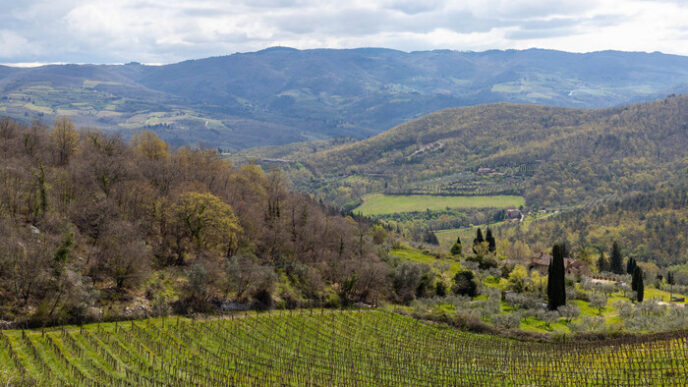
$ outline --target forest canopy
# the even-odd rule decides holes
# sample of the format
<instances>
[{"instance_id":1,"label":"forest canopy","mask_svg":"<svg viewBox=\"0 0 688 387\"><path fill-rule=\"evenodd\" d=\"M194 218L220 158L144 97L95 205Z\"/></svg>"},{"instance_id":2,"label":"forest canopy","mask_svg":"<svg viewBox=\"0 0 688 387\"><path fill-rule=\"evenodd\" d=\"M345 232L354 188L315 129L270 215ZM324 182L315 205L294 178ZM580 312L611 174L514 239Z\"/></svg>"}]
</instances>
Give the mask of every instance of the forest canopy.
<instances>
[{"instance_id":1,"label":"forest canopy","mask_svg":"<svg viewBox=\"0 0 688 387\"><path fill-rule=\"evenodd\" d=\"M0 320L25 320L35 325L63 322L120 318L125 315L218 310L227 307L268 307L275 303L289 307L311 302L321 304L373 300L383 295L388 280L387 267L377 257L367 225L342 216L302 194L290 192L280 173L265 174L258 165L248 164L238 168L220 158L216 149L194 149L183 147L173 150L152 132L140 132L127 143L122 137L87 128L78 130L68 118L61 117L50 128L38 122L26 126L6 118L0 121L0 301Z\"/></svg>"}]
</instances>

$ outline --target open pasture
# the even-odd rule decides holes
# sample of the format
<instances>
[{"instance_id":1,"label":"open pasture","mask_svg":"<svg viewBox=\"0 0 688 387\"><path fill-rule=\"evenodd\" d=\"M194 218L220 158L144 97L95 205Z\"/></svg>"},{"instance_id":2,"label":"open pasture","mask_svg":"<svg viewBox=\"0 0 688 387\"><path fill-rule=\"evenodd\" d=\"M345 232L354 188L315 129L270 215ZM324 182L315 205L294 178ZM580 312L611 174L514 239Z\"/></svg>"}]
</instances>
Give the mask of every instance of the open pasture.
<instances>
[{"instance_id":1,"label":"open pasture","mask_svg":"<svg viewBox=\"0 0 688 387\"><path fill-rule=\"evenodd\" d=\"M505 195L483 196L450 196L428 195L400 195L368 194L363 197L363 203L353 211L359 212L363 215L370 216L409 212L432 210L435 211L450 208L454 209L471 208L517 208L524 205L524 199L519 196Z\"/></svg>"}]
</instances>

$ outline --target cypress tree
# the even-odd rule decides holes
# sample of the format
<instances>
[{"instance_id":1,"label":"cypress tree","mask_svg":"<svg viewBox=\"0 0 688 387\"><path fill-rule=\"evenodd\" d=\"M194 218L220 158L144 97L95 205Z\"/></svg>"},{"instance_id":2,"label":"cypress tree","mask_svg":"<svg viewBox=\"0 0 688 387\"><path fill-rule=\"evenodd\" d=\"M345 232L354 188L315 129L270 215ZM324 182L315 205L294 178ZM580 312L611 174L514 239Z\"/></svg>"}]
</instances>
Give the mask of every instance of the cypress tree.
<instances>
[{"instance_id":1,"label":"cypress tree","mask_svg":"<svg viewBox=\"0 0 688 387\"><path fill-rule=\"evenodd\" d=\"M558 244L555 244L552 249L552 255L553 257L550 263L548 271L548 282L547 286L548 302L548 308L551 310L556 310L557 308L566 304L565 282L564 253L564 248Z\"/></svg>"},{"instance_id":2,"label":"cypress tree","mask_svg":"<svg viewBox=\"0 0 688 387\"><path fill-rule=\"evenodd\" d=\"M462 253L462 246L460 242L460 240L452 245L450 252L453 256L460 256Z\"/></svg>"},{"instance_id":3,"label":"cypress tree","mask_svg":"<svg viewBox=\"0 0 688 387\"><path fill-rule=\"evenodd\" d=\"M488 251L491 252L495 252L496 250L496 241L494 237L493 236L491 229L488 227L486 231L486 235L485 239L488 243Z\"/></svg>"},{"instance_id":4,"label":"cypress tree","mask_svg":"<svg viewBox=\"0 0 688 387\"><path fill-rule=\"evenodd\" d=\"M601 252L600 256L597 262L597 265L599 272L609 271L609 264L605 256L604 252Z\"/></svg>"},{"instance_id":5,"label":"cypress tree","mask_svg":"<svg viewBox=\"0 0 688 387\"><path fill-rule=\"evenodd\" d=\"M613 273L618 274L622 274L623 270L622 266L623 260L618 243L615 241L613 244L611 256L610 261L610 269Z\"/></svg>"},{"instance_id":6,"label":"cypress tree","mask_svg":"<svg viewBox=\"0 0 688 387\"><path fill-rule=\"evenodd\" d=\"M667 285L669 285L670 297L670 302L673 297L673 286L675 283L675 281L673 273L670 271L668 271L666 277Z\"/></svg>"},{"instance_id":7,"label":"cypress tree","mask_svg":"<svg viewBox=\"0 0 688 387\"><path fill-rule=\"evenodd\" d=\"M640 303L642 303L644 296L644 291L643 276L642 271L640 267L636 266L632 276L632 281L631 286L632 290L636 292L636 300Z\"/></svg>"},{"instance_id":8,"label":"cypress tree","mask_svg":"<svg viewBox=\"0 0 688 387\"><path fill-rule=\"evenodd\" d=\"M637 266L636 262L634 258L629 258L627 262L626 273L632 275L636 266Z\"/></svg>"},{"instance_id":9,"label":"cypress tree","mask_svg":"<svg viewBox=\"0 0 688 387\"><path fill-rule=\"evenodd\" d=\"M480 228L477 229L476 237L473 241L473 253L476 254L477 254L476 246L479 246L484 240L482 232Z\"/></svg>"},{"instance_id":10,"label":"cypress tree","mask_svg":"<svg viewBox=\"0 0 688 387\"><path fill-rule=\"evenodd\" d=\"M484 242L484 240L482 232L480 228L477 229L476 237L474 241L478 241L476 242L480 243Z\"/></svg>"}]
</instances>

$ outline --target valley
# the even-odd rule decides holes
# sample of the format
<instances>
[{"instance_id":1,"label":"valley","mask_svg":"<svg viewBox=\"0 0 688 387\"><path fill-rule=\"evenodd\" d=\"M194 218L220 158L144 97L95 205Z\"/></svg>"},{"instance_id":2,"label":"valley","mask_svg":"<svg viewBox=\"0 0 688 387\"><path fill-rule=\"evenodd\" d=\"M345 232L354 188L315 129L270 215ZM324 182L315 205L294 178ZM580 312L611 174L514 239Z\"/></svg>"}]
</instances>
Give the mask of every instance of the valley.
<instances>
[{"instance_id":1,"label":"valley","mask_svg":"<svg viewBox=\"0 0 688 387\"><path fill-rule=\"evenodd\" d=\"M660 98L669 94L685 92L688 81L688 58L675 55L604 51L580 54L551 50L492 50L481 52L443 50L407 52L380 48L298 50L286 47L272 47L256 52L245 52L162 65L149 65L133 62L120 65L49 65L32 68L0 67L0 113L27 123L37 119L47 124L62 115L68 115L80 126L96 127L129 137L139 130L150 129L175 146L203 144L232 152L251 147L286 144L337 137L367 138L408 121L442 109L499 102L525 103L577 108L611 107ZM429 147L413 157L442 150L436 139L420 145Z\"/></svg>"}]
</instances>

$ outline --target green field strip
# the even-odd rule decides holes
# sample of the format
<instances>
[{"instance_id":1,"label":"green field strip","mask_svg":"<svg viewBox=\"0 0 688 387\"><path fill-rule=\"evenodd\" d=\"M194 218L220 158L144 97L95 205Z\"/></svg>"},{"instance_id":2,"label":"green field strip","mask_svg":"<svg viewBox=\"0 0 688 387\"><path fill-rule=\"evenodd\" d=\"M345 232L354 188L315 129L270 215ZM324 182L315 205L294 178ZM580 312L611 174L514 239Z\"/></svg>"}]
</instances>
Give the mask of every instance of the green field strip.
<instances>
[{"instance_id":1,"label":"green field strip","mask_svg":"<svg viewBox=\"0 0 688 387\"><path fill-rule=\"evenodd\" d=\"M462 196L418 195L389 195L377 194L368 194L363 196L363 203L352 211L368 216L383 215L410 212L417 212L429 210L437 211L449 208L456 209L468 208L472 209L479 208L518 208L526 204L524 200L521 196L504 195Z\"/></svg>"}]
</instances>

